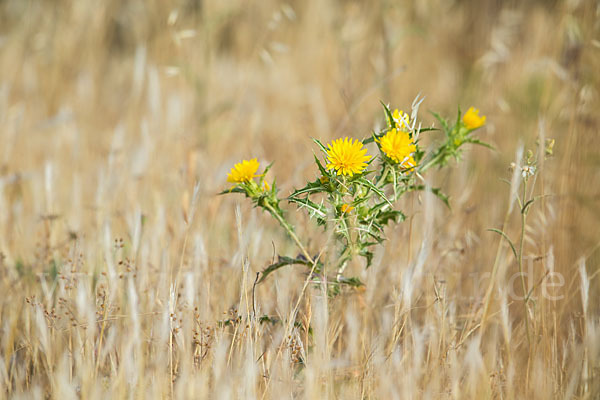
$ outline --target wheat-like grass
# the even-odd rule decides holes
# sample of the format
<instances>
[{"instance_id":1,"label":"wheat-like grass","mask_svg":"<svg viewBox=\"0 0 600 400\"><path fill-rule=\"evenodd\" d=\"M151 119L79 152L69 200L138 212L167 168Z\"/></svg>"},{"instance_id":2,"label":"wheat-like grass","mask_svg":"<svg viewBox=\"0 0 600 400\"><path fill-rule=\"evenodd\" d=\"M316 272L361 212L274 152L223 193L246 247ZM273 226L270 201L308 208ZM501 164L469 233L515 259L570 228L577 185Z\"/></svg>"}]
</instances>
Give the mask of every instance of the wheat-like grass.
<instances>
[{"instance_id":1,"label":"wheat-like grass","mask_svg":"<svg viewBox=\"0 0 600 400\"><path fill-rule=\"evenodd\" d=\"M594 399L600 397L600 239L598 155L599 100L598 5L591 1L520 2L511 6L489 1L350 2L313 0L287 3L271 0L252 4L238 1L112 2L6 0L0 3L0 370L0 398L297 398L552 399ZM302 270L290 265L256 286L256 273L272 262L273 254L295 251L292 244L264 214L231 196L219 197L232 164L247 156L272 161L282 192L314 178L310 136L327 142L341 136L362 137L382 125L378 100L409 106L419 92L427 97L427 107L453 112L456 103L475 104L488 116L482 139L494 143L498 152L468 151L464 162L447 173L432 174L429 184L443 187L453 197L450 211L430 193L402 198L409 220L387 232L388 240L367 271L357 261L346 268L367 284L330 298L324 286L311 284ZM534 148L537 139L555 138L554 158L541 165L531 194L545 196L532 207L523 230L522 265L533 301L522 301L521 280L510 280L519 267L506 240L487 229L496 228L516 239L521 231L517 202L512 202L507 169L519 149ZM325 254L330 239L299 214L291 216L312 254ZM420 110L426 124L435 121ZM513 190L520 188L517 170Z\"/></svg>"}]
</instances>

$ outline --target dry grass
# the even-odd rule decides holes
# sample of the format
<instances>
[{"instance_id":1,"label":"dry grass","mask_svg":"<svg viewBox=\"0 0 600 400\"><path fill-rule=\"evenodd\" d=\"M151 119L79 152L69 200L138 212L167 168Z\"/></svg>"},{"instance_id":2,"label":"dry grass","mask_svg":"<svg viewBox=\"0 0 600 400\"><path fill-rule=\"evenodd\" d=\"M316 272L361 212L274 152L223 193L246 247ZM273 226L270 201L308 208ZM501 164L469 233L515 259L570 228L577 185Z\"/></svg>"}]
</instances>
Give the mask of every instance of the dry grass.
<instances>
[{"instance_id":1,"label":"dry grass","mask_svg":"<svg viewBox=\"0 0 600 400\"><path fill-rule=\"evenodd\" d=\"M600 174L599 130L600 6L597 1L460 1L424 0L411 3L307 0L290 3L230 1L57 1L0 0L0 344L0 398L288 398L597 399L600 395ZM424 107L451 115L457 104L479 106L489 119L481 138L495 144L497 152L473 148L463 163L432 178L452 195L452 211L427 196L410 198L402 205L411 219L388 232L389 241L366 272L358 262L350 268L367 286L330 299L293 267L278 272L251 291L256 273L270 263L273 252L292 255L295 250L274 222L239 198L217 196L233 163L250 156L276 162L273 171L285 193L315 175L310 136L327 140L343 135L363 138L382 117L379 99L406 108L418 92L426 96ZM561 300L548 300L541 285L534 286L535 304L528 318L531 338L527 340L523 302L509 297L509 278L518 268L507 245L486 229L503 227L511 189L501 181L520 144L532 149L539 134L556 139L555 157L543 165L535 193L549 195L531 209L524 254L535 284L550 270L563 275L564 285L550 289ZM316 253L324 249L318 232L299 214L300 234L316 238L308 245ZM486 317L482 306L494 264L498 268ZM504 231L516 237L520 229L517 212L508 217Z\"/></svg>"}]
</instances>

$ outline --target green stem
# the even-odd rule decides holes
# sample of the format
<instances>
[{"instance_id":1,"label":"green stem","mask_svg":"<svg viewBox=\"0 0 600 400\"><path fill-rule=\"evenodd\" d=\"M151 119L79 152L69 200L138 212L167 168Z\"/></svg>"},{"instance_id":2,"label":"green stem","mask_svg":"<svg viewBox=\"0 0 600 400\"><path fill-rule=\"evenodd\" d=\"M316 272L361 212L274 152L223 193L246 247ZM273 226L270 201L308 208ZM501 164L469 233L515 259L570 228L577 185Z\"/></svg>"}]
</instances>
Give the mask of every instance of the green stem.
<instances>
[{"instance_id":1,"label":"green stem","mask_svg":"<svg viewBox=\"0 0 600 400\"><path fill-rule=\"evenodd\" d=\"M269 212L272 216L276 218L282 227L286 230L288 234L296 244L304 256L312 263L314 263L313 259L307 251L295 233L292 226L288 223L282 215L280 210L276 209L269 203L265 201L264 206Z\"/></svg>"},{"instance_id":2,"label":"green stem","mask_svg":"<svg viewBox=\"0 0 600 400\"><path fill-rule=\"evenodd\" d=\"M339 281L345 269L348 262L349 255L351 255L353 250L354 246L349 230L345 214L344 216L344 212L340 217L341 222L340 225L342 226L343 234L346 238L348 245L346 249L341 256L342 262L337 270L337 275L336 279Z\"/></svg>"},{"instance_id":3,"label":"green stem","mask_svg":"<svg viewBox=\"0 0 600 400\"><path fill-rule=\"evenodd\" d=\"M527 211L522 209L521 212L521 232L519 246L519 255L518 262L519 272L521 277L521 281L523 290L523 295L526 296L527 292L525 280L523 273L523 260L524 238L525 234L526 222ZM528 307L527 305L529 297L528 296L524 298L525 317L526 327L528 342L530 345L530 337L529 322ZM527 194L527 182L526 177L523 182L523 198L521 203L525 204L527 200L526 198Z\"/></svg>"},{"instance_id":4,"label":"green stem","mask_svg":"<svg viewBox=\"0 0 600 400\"><path fill-rule=\"evenodd\" d=\"M340 280L343 276L343 273L348 263L348 261L347 256L343 256L344 261L342 261L342 262L338 268L336 278L337 281L340 282Z\"/></svg>"},{"instance_id":5,"label":"green stem","mask_svg":"<svg viewBox=\"0 0 600 400\"><path fill-rule=\"evenodd\" d=\"M443 151L439 151L436 155L420 168L418 172L423 173L431 167L435 165L439 160L443 154Z\"/></svg>"},{"instance_id":6,"label":"green stem","mask_svg":"<svg viewBox=\"0 0 600 400\"><path fill-rule=\"evenodd\" d=\"M384 170L377 182L376 185L377 188L380 188L382 183L384 183L387 176L389 172L389 166L386 164L384 168Z\"/></svg>"}]
</instances>

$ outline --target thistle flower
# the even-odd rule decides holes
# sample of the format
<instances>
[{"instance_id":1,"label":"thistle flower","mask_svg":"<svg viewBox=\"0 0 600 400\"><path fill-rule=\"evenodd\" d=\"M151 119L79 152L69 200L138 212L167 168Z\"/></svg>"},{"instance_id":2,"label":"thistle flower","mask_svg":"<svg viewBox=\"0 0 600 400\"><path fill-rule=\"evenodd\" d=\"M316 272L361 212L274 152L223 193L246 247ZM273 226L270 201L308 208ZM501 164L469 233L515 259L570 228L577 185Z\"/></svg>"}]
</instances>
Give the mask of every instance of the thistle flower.
<instances>
[{"instance_id":1,"label":"thistle flower","mask_svg":"<svg viewBox=\"0 0 600 400\"><path fill-rule=\"evenodd\" d=\"M475 109L474 107L470 107L464 115L463 118L463 122L467 128L471 130L476 129L484 125L486 120L486 116L479 116L479 109Z\"/></svg>"},{"instance_id":2,"label":"thistle flower","mask_svg":"<svg viewBox=\"0 0 600 400\"><path fill-rule=\"evenodd\" d=\"M244 160L240 163L236 163L228 175L227 181L233 183L241 183L250 182L253 178L257 176L256 173L259 167L259 163L256 158L249 160Z\"/></svg>"},{"instance_id":3,"label":"thistle flower","mask_svg":"<svg viewBox=\"0 0 600 400\"><path fill-rule=\"evenodd\" d=\"M366 155L367 150L360 141L347 138L334 140L331 144L328 145L327 158L328 163L326 168L335 170L338 175L340 174L350 176L361 173L366 167L370 157Z\"/></svg>"},{"instance_id":4,"label":"thistle flower","mask_svg":"<svg viewBox=\"0 0 600 400\"><path fill-rule=\"evenodd\" d=\"M416 150L416 146L413 142L408 133L396 129L392 129L384 136L378 140L381 150L385 155L396 163L400 163L403 168L413 168L416 164L413 155Z\"/></svg>"},{"instance_id":5,"label":"thistle flower","mask_svg":"<svg viewBox=\"0 0 600 400\"><path fill-rule=\"evenodd\" d=\"M342 213L350 213L354 208L354 207L344 203L344 204L341 205L341 209Z\"/></svg>"},{"instance_id":6,"label":"thistle flower","mask_svg":"<svg viewBox=\"0 0 600 400\"><path fill-rule=\"evenodd\" d=\"M399 128L410 128L410 119L409 115L405 113L401 110L395 109L392 113L392 117L394 121L396 126ZM391 128L392 126L392 121L390 121L388 116L388 124Z\"/></svg>"}]
</instances>

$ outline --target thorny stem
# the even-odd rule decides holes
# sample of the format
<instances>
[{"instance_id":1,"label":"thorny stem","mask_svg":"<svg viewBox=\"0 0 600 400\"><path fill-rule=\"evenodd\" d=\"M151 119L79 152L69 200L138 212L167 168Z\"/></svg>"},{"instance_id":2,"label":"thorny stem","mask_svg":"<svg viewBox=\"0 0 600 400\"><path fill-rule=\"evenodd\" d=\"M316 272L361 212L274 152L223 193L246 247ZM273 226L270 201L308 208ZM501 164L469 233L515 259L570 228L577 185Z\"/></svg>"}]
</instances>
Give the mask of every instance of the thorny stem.
<instances>
[{"instance_id":1,"label":"thorny stem","mask_svg":"<svg viewBox=\"0 0 600 400\"><path fill-rule=\"evenodd\" d=\"M389 172L389 167L386 165L385 164L384 170L377 182L376 185L377 188L381 187L381 184L386 181L384 180L386 179Z\"/></svg>"},{"instance_id":2,"label":"thorny stem","mask_svg":"<svg viewBox=\"0 0 600 400\"><path fill-rule=\"evenodd\" d=\"M338 269L336 277L336 279L339 283L343 275L343 273L348 264L348 260L346 258L342 263Z\"/></svg>"},{"instance_id":3,"label":"thorny stem","mask_svg":"<svg viewBox=\"0 0 600 400\"><path fill-rule=\"evenodd\" d=\"M347 219L345 212L342 212L342 215L340 215L340 224L342 229L342 233L345 237L348 245L340 257L342 260L337 269L336 280L339 282L342 277L344 271L348 264L349 258L352 258L351 254L353 253L354 245L349 229ZM342 197L338 194L335 199L335 204L340 204L342 201ZM345 176L342 176L342 183L345 188L347 183ZM387 172L387 167L383 174L385 175Z\"/></svg>"},{"instance_id":4,"label":"thorny stem","mask_svg":"<svg viewBox=\"0 0 600 400\"><path fill-rule=\"evenodd\" d=\"M439 160L443 154L443 152L439 151L436 155L420 168L419 172L422 173L423 173L431 167L435 165Z\"/></svg>"}]
</instances>

